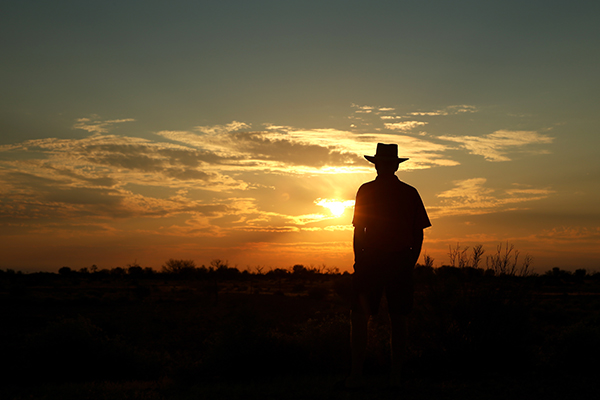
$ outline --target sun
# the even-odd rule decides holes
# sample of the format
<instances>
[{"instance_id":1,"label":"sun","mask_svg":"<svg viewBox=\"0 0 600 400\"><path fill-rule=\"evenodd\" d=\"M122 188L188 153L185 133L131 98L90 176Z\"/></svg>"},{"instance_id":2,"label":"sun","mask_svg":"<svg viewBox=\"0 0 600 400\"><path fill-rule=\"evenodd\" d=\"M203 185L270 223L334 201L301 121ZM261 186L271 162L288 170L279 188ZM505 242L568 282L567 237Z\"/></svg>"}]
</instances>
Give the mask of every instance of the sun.
<instances>
[{"instance_id":1,"label":"sun","mask_svg":"<svg viewBox=\"0 0 600 400\"><path fill-rule=\"evenodd\" d=\"M353 200L348 200L326 199L317 199L314 203L318 205L329 209L331 213L334 217L338 217L342 216L346 208L354 205L355 201Z\"/></svg>"}]
</instances>

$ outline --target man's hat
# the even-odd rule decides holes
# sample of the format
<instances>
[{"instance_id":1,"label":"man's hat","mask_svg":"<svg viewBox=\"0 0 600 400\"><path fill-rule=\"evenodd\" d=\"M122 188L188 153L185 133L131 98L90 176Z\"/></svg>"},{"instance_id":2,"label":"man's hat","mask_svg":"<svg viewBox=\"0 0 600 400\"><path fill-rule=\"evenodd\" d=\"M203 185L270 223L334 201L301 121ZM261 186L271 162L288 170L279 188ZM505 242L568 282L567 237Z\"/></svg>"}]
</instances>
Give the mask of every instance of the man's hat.
<instances>
[{"instance_id":1,"label":"man's hat","mask_svg":"<svg viewBox=\"0 0 600 400\"><path fill-rule=\"evenodd\" d=\"M378 161L397 161L400 163L408 160L408 158L398 158L398 144L388 144L378 143L375 156L364 156L369 162L375 163Z\"/></svg>"}]
</instances>

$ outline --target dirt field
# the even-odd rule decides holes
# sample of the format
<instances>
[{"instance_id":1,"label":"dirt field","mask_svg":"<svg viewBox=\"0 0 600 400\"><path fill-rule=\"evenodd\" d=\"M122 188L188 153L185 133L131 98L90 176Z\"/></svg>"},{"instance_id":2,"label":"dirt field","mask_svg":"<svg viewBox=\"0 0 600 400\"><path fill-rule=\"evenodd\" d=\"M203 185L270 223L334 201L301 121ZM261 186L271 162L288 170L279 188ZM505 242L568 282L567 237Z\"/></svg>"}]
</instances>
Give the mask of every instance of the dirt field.
<instances>
[{"instance_id":1,"label":"dirt field","mask_svg":"<svg viewBox=\"0 0 600 400\"><path fill-rule=\"evenodd\" d=\"M350 332L348 298L349 276L322 274L302 277L286 274L276 277L241 275L233 280L183 278L158 274L137 277L87 274L0 274L1 349L4 367L1 399L64 399L103 398L109 399L306 398L416 398L506 399L542 397L546 399L587 398L598 389L595 366L600 355L600 292L597 279L555 280L538 277L488 277L463 271L441 271L418 271L415 309L411 316L410 353L403 387L392 389L386 386L389 352L385 305L372 325L367 366L369 386L360 392L335 391L334 385L348 373Z\"/></svg>"}]
</instances>

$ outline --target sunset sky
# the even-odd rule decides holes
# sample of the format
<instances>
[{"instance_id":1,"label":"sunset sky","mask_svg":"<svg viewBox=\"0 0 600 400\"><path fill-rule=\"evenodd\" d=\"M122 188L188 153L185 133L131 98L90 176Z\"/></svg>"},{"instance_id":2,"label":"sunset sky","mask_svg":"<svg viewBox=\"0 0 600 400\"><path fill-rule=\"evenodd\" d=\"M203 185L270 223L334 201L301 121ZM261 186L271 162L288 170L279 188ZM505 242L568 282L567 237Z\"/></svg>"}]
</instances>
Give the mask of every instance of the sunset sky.
<instances>
[{"instance_id":1,"label":"sunset sky","mask_svg":"<svg viewBox=\"0 0 600 400\"><path fill-rule=\"evenodd\" d=\"M199 266L217 258L241 269L289 267L298 264L352 269L352 205L359 185L376 177L374 168L362 156L374 154L377 142L399 144L400 156L409 157L396 175L419 190L434 226L425 231L424 251L435 259L435 267L448 262L448 246L483 244L488 255L508 240L523 254L531 254L537 273L553 268L600 270L600 72L600 3L596 1L350 1L238 1L55 1L3 2L0 14L0 250L0 269L55 271L62 266L112 268L134 263L157 269L169 258L194 259Z\"/></svg>"}]
</instances>

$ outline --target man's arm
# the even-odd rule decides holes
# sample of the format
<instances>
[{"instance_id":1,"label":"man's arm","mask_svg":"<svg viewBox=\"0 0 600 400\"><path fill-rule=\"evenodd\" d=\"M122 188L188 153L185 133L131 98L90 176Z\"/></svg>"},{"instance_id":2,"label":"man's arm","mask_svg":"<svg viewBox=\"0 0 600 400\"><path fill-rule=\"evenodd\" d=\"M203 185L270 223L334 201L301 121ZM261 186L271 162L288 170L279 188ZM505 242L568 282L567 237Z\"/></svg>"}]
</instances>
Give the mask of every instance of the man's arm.
<instances>
[{"instance_id":1,"label":"man's arm","mask_svg":"<svg viewBox=\"0 0 600 400\"><path fill-rule=\"evenodd\" d=\"M417 229L413 234L413 244L411 247L412 255L412 259L411 261L413 265L417 265L416 264L420 256L421 251L424 238L423 229Z\"/></svg>"},{"instance_id":2,"label":"man's arm","mask_svg":"<svg viewBox=\"0 0 600 400\"><path fill-rule=\"evenodd\" d=\"M353 245L354 252L355 256L355 262L362 258L364 248L365 240L365 236L366 236L364 227L357 226L354 230Z\"/></svg>"}]
</instances>

